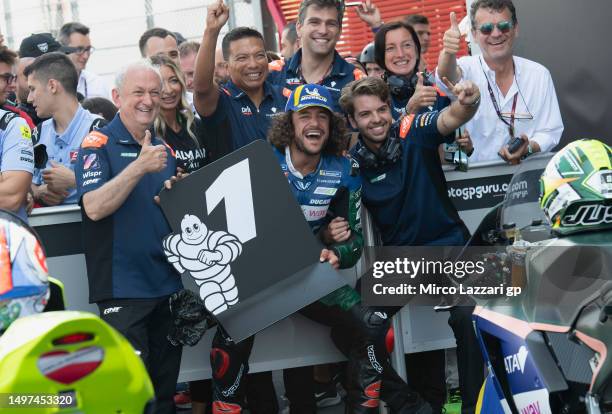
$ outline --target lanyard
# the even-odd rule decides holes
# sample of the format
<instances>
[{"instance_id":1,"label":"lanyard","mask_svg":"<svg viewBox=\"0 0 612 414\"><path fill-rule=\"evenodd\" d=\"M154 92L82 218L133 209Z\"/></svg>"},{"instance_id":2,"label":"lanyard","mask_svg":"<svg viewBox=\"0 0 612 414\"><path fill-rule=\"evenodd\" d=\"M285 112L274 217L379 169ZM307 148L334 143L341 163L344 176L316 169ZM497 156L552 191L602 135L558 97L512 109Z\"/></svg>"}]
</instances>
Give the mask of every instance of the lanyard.
<instances>
[{"instance_id":1,"label":"lanyard","mask_svg":"<svg viewBox=\"0 0 612 414\"><path fill-rule=\"evenodd\" d=\"M495 110L498 117L502 122L508 126L511 138L515 137L514 136L514 125L515 115L518 93L515 93L513 100L512 108L510 116L510 122L508 121L502 116L500 108L495 96L487 75L482 66L482 62L480 61L481 68L485 77L487 83L488 91L492 101Z\"/></svg>"}]
</instances>

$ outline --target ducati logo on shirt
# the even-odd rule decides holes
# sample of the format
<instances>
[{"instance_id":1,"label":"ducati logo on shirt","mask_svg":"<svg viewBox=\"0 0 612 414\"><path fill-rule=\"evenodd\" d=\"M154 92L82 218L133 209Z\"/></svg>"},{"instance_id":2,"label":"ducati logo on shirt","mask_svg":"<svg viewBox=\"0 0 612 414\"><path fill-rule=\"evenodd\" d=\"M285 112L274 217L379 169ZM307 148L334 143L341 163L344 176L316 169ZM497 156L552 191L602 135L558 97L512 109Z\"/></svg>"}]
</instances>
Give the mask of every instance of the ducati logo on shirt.
<instances>
[{"instance_id":1,"label":"ducati logo on shirt","mask_svg":"<svg viewBox=\"0 0 612 414\"><path fill-rule=\"evenodd\" d=\"M252 114L251 108L247 106L248 107L242 107L241 110L243 115L247 116L251 116Z\"/></svg>"}]
</instances>

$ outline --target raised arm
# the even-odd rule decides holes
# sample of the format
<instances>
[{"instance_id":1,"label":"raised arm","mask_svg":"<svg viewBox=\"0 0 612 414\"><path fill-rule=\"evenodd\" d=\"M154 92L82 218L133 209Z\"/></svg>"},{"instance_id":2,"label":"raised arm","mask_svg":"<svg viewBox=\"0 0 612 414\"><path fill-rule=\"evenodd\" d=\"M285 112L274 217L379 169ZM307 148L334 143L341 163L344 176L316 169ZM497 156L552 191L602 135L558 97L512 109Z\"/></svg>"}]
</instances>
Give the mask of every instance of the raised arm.
<instances>
[{"instance_id":1,"label":"raised arm","mask_svg":"<svg viewBox=\"0 0 612 414\"><path fill-rule=\"evenodd\" d=\"M445 84L449 89L457 98L451 105L440 113L437 122L437 126L439 133L443 136L448 135L471 119L475 114L478 109L480 102L480 93L478 87L471 81L463 81L455 85L451 84L448 79L444 79Z\"/></svg>"},{"instance_id":2,"label":"raised arm","mask_svg":"<svg viewBox=\"0 0 612 414\"><path fill-rule=\"evenodd\" d=\"M440 79L445 78L456 84L461 78L461 71L457 64L456 54L459 53L461 36L455 13L451 12L450 14L451 26L445 33L443 39L443 49L440 54L438 64L437 72Z\"/></svg>"},{"instance_id":3,"label":"raised arm","mask_svg":"<svg viewBox=\"0 0 612 414\"><path fill-rule=\"evenodd\" d=\"M196 63L193 82L194 96L194 104L197 111L201 116L211 116L216 110L219 97L219 92L218 87L214 82L215 58L216 43L221 29L229 19L229 8L220 0L216 3L209 5L207 11L206 26L200 48L196 58Z\"/></svg>"}]
</instances>

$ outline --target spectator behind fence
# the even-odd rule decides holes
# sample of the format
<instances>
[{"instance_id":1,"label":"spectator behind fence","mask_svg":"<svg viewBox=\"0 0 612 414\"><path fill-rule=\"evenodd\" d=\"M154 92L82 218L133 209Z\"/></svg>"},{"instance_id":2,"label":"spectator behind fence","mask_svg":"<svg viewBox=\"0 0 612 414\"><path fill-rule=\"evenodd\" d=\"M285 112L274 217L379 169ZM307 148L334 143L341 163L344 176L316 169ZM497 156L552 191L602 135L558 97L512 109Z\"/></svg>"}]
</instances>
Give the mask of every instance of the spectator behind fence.
<instances>
[{"instance_id":1,"label":"spectator behind fence","mask_svg":"<svg viewBox=\"0 0 612 414\"><path fill-rule=\"evenodd\" d=\"M64 49L58 41L49 33L32 34L32 35L23 39L20 45L19 52L19 60L16 66L17 82L17 88L16 92L18 109L25 112L31 119L34 126L38 125L47 118L39 118L36 114L35 108L27 102L28 91L27 82L27 78L24 74L25 68L31 64L36 58L46 53L64 51Z\"/></svg>"},{"instance_id":2,"label":"spectator behind fence","mask_svg":"<svg viewBox=\"0 0 612 414\"><path fill-rule=\"evenodd\" d=\"M235 28L226 34L222 42L223 55L228 62L230 79L221 90L213 81L215 68L214 51L218 36L229 17L228 8L220 1L208 7L206 26L196 62L196 77L194 81L194 104L207 129L212 127L220 130L231 131L231 149L237 149L257 139L265 139L273 115L283 111L286 100L279 89L272 86L266 79L268 72L268 63L262 35L254 29L243 27Z\"/></svg>"},{"instance_id":3,"label":"spectator behind fence","mask_svg":"<svg viewBox=\"0 0 612 414\"><path fill-rule=\"evenodd\" d=\"M214 81L218 86L222 86L230 80L229 72L228 68L228 64L225 58L224 58L222 49L218 48L215 52L215 61L214 76L213 74Z\"/></svg>"},{"instance_id":4,"label":"spectator behind fence","mask_svg":"<svg viewBox=\"0 0 612 414\"><path fill-rule=\"evenodd\" d=\"M90 112L90 113L102 116L107 122L112 121L118 111L116 106L109 100L105 98L99 97L94 97L86 99L81 103L82 107Z\"/></svg>"},{"instance_id":5,"label":"spectator behind fence","mask_svg":"<svg viewBox=\"0 0 612 414\"><path fill-rule=\"evenodd\" d=\"M437 71L438 86L443 87L442 79L446 76L452 83L462 79L474 80L482 92L483 102L476 116L466 124L474 142L472 161L490 161L503 159L511 163L516 163L535 152L552 150L559 142L563 129L563 125L556 94L550 73L545 67L535 62L513 55L513 45L518 33L518 24L515 8L511 0L475 0L469 10L473 37L483 53L478 56L466 56L457 60L456 55L460 48L461 35L455 14L451 12L451 27L444 33L444 48L440 55Z\"/></svg>"},{"instance_id":6,"label":"spectator behind fence","mask_svg":"<svg viewBox=\"0 0 612 414\"><path fill-rule=\"evenodd\" d=\"M160 71L163 82L160 104L160 112L154 123L156 135L163 139L175 152L177 167L188 173L192 173L207 164L213 159L217 159L230 152L228 139L222 134L208 133L204 128L202 121L194 116L189 107L186 97L186 90L184 78L180 70L171 59L163 55L154 55L150 60Z\"/></svg>"},{"instance_id":7,"label":"spectator behind fence","mask_svg":"<svg viewBox=\"0 0 612 414\"><path fill-rule=\"evenodd\" d=\"M300 5L296 27L301 43L301 47L288 62L282 65L271 66L273 70L270 74L270 81L279 88L291 91L301 84L314 83L323 85L330 91L333 101L333 108L335 112L341 112L338 103L341 89L350 82L366 75L344 60L334 48L340 37L344 12L344 4L335 0L303 0Z\"/></svg>"},{"instance_id":8,"label":"spectator behind fence","mask_svg":"<svg viewBox=\"0 0 612 414\"><path fill-rule=\"evenodd\" d=\"M85 98L98 96L110 98L110 88L104 79L85 69L91 55L95 50L91 43L89 35L90 28L78 22L71 22L63 25L60 30L59 35L59 40L75 66L79 75L77 91Z\"/></svg>"},{"instance_id":9,"label":"spectator behind fence","mask_svg":"<svg viewBox=\"0 0 612 414\"><path fill-rule=\"evenodd\" d=\"M30 187L34 165L34 157L31 131L25 119L14 112L1 108L0 115L0 208L16 212L22 219L27 220L25 207L26 197ZM0 46L0 105L4 106L9 92L11 83L15 81L15 76L12 71L17 57L16 53L4 46Z\"/></svg>"},{"instance_id":10,"label":"spectator behind fence","mask_svg":"<svg viewBox=\"0 0 612 414\"><path fill-rule=\"evenodd\" d=\"M45 206L77 203L76 184L74 169L79 149L84 138L90 131L105 124L104 119L82 108L77 99L78 74L73 64L65 54L58 52L52 52L39 57L25 69L29 91L28 100L36 109L39 117L51 117L39 126L39 143L45 145L47 154L47 162L44 168L36 168L32 182L32 189L35 201Z\"/></svg>"},{"instance_id":11,"label":"spectator behind fence","mask_svg":"<svg viewBox=\"0 0 612 414\"><path fill-rule=\"evenodd\" d=\"M444 110L405 116L398 122L393 122L390 108L389 91L384 81L376 78L367 78L348 85L342 92L341 104L352 126L359 130L359 142L350 152L359 163L363 181L362 200L380 232L384 246L463 246L469 237L469 232L446 193L446 183L436 148L442 143L452 141L452 132L466 122L476 113L480 99L478 88L469 80L456 85L453 90L462 99L454 102ZM460 382L464 413L473 413L483 378L484 366L471 320L473 306L469 305L452 307L449 322L457 340ZM387 390L396 388L389 385L389 378L385 377L382 383L381 398L389 403ZM429 399L437 413L441 412L444 399L443 394L439 399ZM386 307L387 313L394 314L402 307ZM425 375L420 371L417 378L410 378L410 382L421 380ZM427 373L433 366L424 366ZM443 363L440 375L444 375Z\"/></svg>"},{"instance_id":12,"label":"spectator behind fence","mask_svg":"<svg viewBox=\"0 0 612 414\"><path fill-rule=\"evenodd\" d=\"M427 70L427 63L425 59L425 55L429 49L430 45L430 39L431 35L430 26L429 20L425 16L417 14L411 14L413 15L408 15L403 18L403 22L407 24L413 28L417 35L419 39L421 47L421 51L419 71L423 71Z\"/></svg>"},{"instance_id":13,"label":"spectator behind fence","mask_svg":"<svg viewBox=\"0 0 612 414\"><path fill-rule=\"evenodd\" d=\"M164 54L174 61L176 65L180 67L179 53L177 40L174 33L162 28L153 28L144 32L139 39L139 48L142 57L149 58L158 54Z\"/></svg>"},{"instance_id":14,"label":"spectator behind fence","mask_svg":"<svg viewBox=\"0 0 612 414\"><path fill-rule=\"evenodd\" d=\"M113 97L120 111L109 125L91 133L83 140L75 170L82 217L83 241L89 285L89 301L97 304L102 318L127 338L135 349L139 351L153 383L156 399L156 413L175 413L173 397L180 366L182 348L172 346L166 337L172 325L168 297L182 288L181 280L164 256L161 239L170 233L171 229L154 197L176 172L176 165L170 149L157 137L152 137L150 132L159 109L162 84L159 71L146 60L128 66L117 73Z\"/></svg>"},{"instance_id":15,"label":"spectator behind fence","mask_svg":"<svg viewBox=\"0 0 612 414\"><path fill-rule=\"evenodd\" d=\"M297 51L300 47L300 41L297 34L296 26L296 22L289 22L283 29L281 36L281 43L280 52L285 62L289 61Z\"/></svg>"},{"instance_id":16,"label":"spectator behind fence","mask_svg":"<svg viewBox=\"0 0 612 414\"><path fill-rule=\"evenodd\" d=\"M186 88L188 92L193 92L193 81L195 66L195 62L198 51L200 46L198 42L192 41L185 41L179 45L178 51L179 49L180 68L184 75L185 79Z\"/></svg>"},{"instance_id":17,"label":"spectator behind fence","mask_svg":"<svg viewBox=\"0 0 612 414\"><path fill-rule=\"evenodd\" d=\"M373 41L363 48L359 60L361 64L365 66L366 72L368 76L382 78L384 74L384 70L376 63L375 58L375 45Z\"/></svg>"}]
</instances>

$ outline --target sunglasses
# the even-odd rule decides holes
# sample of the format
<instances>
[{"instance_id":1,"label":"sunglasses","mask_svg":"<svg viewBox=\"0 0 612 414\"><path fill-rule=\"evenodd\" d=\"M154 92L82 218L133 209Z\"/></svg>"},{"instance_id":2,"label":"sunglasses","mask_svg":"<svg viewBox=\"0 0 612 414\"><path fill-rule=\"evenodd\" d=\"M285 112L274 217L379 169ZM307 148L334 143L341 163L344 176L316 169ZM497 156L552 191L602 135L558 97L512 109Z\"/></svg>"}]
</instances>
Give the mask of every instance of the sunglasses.
<instances>
[{"instance_id":1,"label":"sunglasses","mask_svg":"<svg viewBox=\"0 0 612 414\"><path fill-rule=\"evenodd\" d=\"M17 76L15 74L9 73L4 73L0 74L0 79L6 80L5 81L9 84L16 80Z\"/></svg>"},{"instance_id":2,"label":"sunglasses","mask_svg":"<svg viewBox=\"0 0 612 414\"><path fill-rule=\"evenodd\" d=\"M493 23L485 23L474 29L481 31L480 32L484 35L490 35L493 31L495 26L503 33L508 33L515 25L510 21L504 20L506 21L501 21L495 24Z\"/></svg>"}]
</instances>

